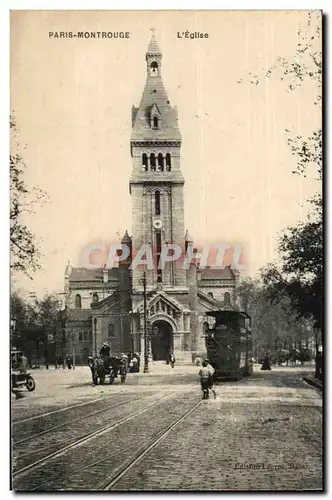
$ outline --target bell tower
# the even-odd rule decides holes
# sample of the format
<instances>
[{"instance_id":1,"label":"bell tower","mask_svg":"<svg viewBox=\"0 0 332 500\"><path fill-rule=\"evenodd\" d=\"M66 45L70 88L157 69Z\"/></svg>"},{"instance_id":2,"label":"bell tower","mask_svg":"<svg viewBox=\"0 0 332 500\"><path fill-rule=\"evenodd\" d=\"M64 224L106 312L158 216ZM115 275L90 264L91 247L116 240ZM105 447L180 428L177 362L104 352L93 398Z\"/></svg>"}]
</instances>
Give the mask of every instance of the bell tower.
<instances>
[{"instance_id":1,"label":"bell tower","mask_svg":"<svg viewBox=\"0 0 332 500\"><path fill-rule=\"evenodd\" d=\"M184 180L180 168L180 158L181 138L176 107L172 107L162 80L162 54L153 32L146 54L146 82L139 106L132 108L132 121L131 152L133 167L129 185L132 198L132 251L134 257L143 245L148 245L152 250L154 265L152 270L140 265L132 270L133 290L141 291L143 272L146 272L147 288L151 290L158 289L169 291L186 291L186 271L183 267L183 263L167 262L163 269L158 269L162 247L166 244L175 244L181 247L183 255L185 250L183 190Z\"/></svg>"}]
</instances>

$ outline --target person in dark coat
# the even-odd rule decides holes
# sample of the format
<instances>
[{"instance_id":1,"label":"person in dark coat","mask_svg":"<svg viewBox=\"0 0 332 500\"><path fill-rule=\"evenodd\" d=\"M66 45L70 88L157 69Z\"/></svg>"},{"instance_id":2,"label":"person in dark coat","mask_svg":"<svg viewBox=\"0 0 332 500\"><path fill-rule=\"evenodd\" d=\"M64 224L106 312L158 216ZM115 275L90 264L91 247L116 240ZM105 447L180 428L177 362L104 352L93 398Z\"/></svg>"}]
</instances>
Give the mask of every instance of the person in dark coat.
<instances>
[{"instance_id":1,"label":"person in dark coat","mask_svg":"<svg viewBox=\"0 0 332 500\"><path fill-rule=\"evenodd\" d=\"M104 342L100 350L100 355L103 360L105 370L108 370L109 366L110 358L110 347L108 343L106 342Z\"/></svg>"},{"instance_id":2,"label":"person in dark coat","mask_svg":"<svg viewBox=\"0 0 332 500\"><path fill-rule=\"evenodd\" d=\"M264 359L263 364L261 368L261 370L265 371L267 370L271 370L271 366L270 359L268 354L267 353Z\"/></svg>"},{"instance_id":3,"label":"person in dark coat","mask_svg":"<svg viewBox=\"0 0 332 500\"><path fill-rule=\"evenodd\" d=\"M170 364L172 368L174 368L175 362L175 357L173 352L170 352L168 357L169 363Z\"/></svg>"}]
</instances>

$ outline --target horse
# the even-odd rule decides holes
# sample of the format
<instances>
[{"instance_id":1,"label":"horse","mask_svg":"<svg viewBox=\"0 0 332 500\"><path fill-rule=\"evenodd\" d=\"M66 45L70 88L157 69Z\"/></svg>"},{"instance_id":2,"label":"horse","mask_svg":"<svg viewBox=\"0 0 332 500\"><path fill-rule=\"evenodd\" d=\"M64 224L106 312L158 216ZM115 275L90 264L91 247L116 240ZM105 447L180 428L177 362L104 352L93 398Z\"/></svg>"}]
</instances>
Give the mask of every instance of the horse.
<instances>
[{"instance_id":1,"label":"horse","mask_svg":"<svg viewBox=\"0 0 332 500\"><path fill-rule=\"evenodd\" d=\"M104 383L106 374L105 371L104 360L101 358L97 356L95 357L89 356L88 361L89 366L91 371L93 385L98 385L98 379L101 385Z\"/></svg>"}]
</instances>

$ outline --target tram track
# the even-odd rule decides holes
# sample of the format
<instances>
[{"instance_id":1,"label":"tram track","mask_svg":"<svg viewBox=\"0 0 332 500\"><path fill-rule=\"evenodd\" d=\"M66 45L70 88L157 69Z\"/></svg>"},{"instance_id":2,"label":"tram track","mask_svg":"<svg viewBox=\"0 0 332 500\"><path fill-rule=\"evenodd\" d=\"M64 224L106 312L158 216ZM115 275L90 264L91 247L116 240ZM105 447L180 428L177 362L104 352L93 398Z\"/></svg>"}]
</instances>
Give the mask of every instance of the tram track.
<instances>
[{"instance_id":1,"label":"tram track","mask_svg":"<svg viewBox=\"0 0 332 500\"><path fill-rule=\"evenodd\" d=\"M69 421L52 427L41 432L37 433L25 438L18 441L13 441L13 446L22 444L34 439L38 438L49 433L74 424L80 421L85 420L91 417L114 409L124 405L131 402L139 401L142 398L138 398L134 399L128 399L119 403L119 404L115 405L110 408L110 407L103 408L75 419Z\"/></svg>"},{"instance_id":2,"label":"tram track","mask_svg":"<svg viewBox=\"0 0 332 500\"><path fill-rule=\"evenodd\" d=\"M122 466L115 476L109 481L102 483L98 489L98 491L109 491L138 463L152 450L161 442L167 437L170 432L174 429L181 423L192 413L200 406L201 402L202 401L198 401L191 409L187 411L179 418L165 429L158 438L154 440L151 444L147 446L132 460L127 464Z\"/></svg>"},{"instance_id":3,"label":"tram track","mask_svg":"<svg viewBox=\"0 0 332 500\"><path fill-rule=\"evenodd\" d=\"M93 491L106 491L110 490L139 462L152 450L157 446L179 425L192 413L201 405L201 400L193 405L191 401L190 407L183 411L182 403L180 402L176 410L165 418L162 427L157 424L149 429L148 436L140 437L137 443L137 438L133 441L129 439L130 444L128 445L126 426L124 420L118 423L121 427L114 436L112 440L116 439L116 435L121 436L120 442L110 449L111 453L104 453L102 457L98 457L98 453L90 457L95 459L78 467L68 471L63 474L57 474L55 469L53 472L53 478L45 479L32 487L29 491L78 491L82 488L81 483L89 485L88 490L93 485ZM176 397L176 393L158 401L155 406L159 403L165 402L167 398ZM136 434L137 426L131 430L134 437ZM73 485L77 484L77 477L80 484L76 489ZM190 400L183 403L186 404L190 403ZM114 468L110 475L110 468ZM124 441L122 436L127 437ZM139 430L137 435L141 436ZM168 412L163 411L164 415ZM141 420L140 427L143 421Z\"/></svg>"},{"instance_id":4,"label":"tram track","mask_svg":"<svg viewBox=\"0 0 332 500\"><path fill-rule=\"evenodd\" d=\"M116 421L111 424L108 424L81 437L68 445L63 447L56 451L47 455L24 467L12 473L13 478L17 478L21 476L27 472L32 470L45 463L55 458L58 458L65 454L69 450L70 450L87 443L94 438L99 437L108 432L112 430L130 420L142 414L151 408L171 398L175 394L171 394L164 397L144 407L144 408L134 412L123 418Z\"/></svg>"},{"instance_id":5,"label":"tram track","mask_svg":"<svg viewBox=\"0 0 332 500\"><path fill-rule=\"evenodd\" d=\"M109 399L112 399L113 395L109 396L105 396L92 400L81 403L74 405L72 405L58 409L53 411L47 412L29 417L24 419L16 420L15 419L12 423L13 426L24 423L37 419L42 418L58 413L65 411L70 411L68 410L74 409L101 401Z\"/></svg>"}]
</instances>

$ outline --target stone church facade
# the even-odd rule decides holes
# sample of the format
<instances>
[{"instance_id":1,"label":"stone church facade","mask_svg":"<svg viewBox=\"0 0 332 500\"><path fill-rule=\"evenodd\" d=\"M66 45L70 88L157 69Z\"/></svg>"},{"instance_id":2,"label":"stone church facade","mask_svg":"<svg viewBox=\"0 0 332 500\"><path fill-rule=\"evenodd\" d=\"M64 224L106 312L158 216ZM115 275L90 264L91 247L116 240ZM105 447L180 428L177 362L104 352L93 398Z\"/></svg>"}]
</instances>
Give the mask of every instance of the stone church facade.
<instances>
[{"instance_id":1,"label":"stone church facade","mask_svg":"<svg viewBox=\"0 0 332 500\"><path fill-rule=\"evenodd\" d=\"M185 230L184 211L184 180L181 170L181 138L176 107L172 107L162 80L162 53L153 35L146 54L146 83L139 106L132 108L132 134L130 140L130 148L133 166L129 186L132 202L132 235L125 234L121 242L130 248L130 255L115 268L93 270L66 266L65 285L67 312L67 332L68 342L75 342L76 355L85 361L89 353L98 351L105 340L109 341L113 352L144 352L144 311L143 272L146 278L146 301L149 350L154 360L165 359L169 351L173 350L178 360L190 359L196 354L205 350L204 333L209 323L206 311L236 308L236 286L239 275L228 266L223 269L199 268L198 260L193 258L188 270L176 262L166 262L162 270L158 265L164 245L176 245L182 248L184 254L193 243ZM151 247L155 264L151 270L145 265L131 266L132 259L145 244Z\"/></svg>"}]
</instances>

